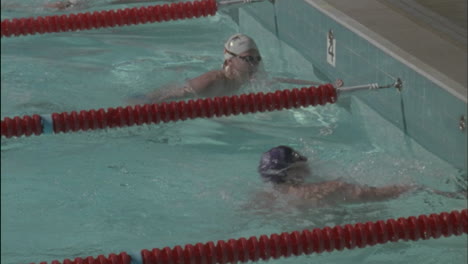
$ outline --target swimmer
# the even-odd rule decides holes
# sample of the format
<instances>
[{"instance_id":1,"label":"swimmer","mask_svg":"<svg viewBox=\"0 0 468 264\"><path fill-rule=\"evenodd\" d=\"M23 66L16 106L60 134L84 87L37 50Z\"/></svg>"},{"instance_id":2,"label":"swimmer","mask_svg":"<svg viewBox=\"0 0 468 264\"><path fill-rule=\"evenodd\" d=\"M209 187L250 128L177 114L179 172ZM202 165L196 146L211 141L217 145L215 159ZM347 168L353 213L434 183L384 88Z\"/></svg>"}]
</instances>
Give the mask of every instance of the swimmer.
<instances>
[{"instance_id":1,"label":"swimmer","mask_svg":"<svg viewBox=\"0 0 468 264\"><path fill-rule=\"evenodd\" d=\"M78 9L82 9L89 8L90 6L90 0L62 0L64 1L59 1L46 4L45 7L47 8L56 9L60 11L67 10ZM116 0L108 2L97 4L102 6L106 5L129 4L145 3L166 2L179 2L179 0Z\"/></svg>"},{"instance_id":2,"label":"swimmer","mask_svg":"<svg viewBox=\"0 0 468 264\"><path fill-rule=\"evenodd\" d=\"M79 9L83 9L88 7L89 6L88 4L89 0L63 0L65 1L61 1L49 3L45 4L45 7L48 8L56 9L60 11L66 10Z\"/></svg>"},{"instance_id":3,"label":"swimmer","mask_svg":"<svg viewBox=\"0 0 468 264\"><path fill-rule=\"evenodd\" d=\"M179 0L114 0L116 1L111 1L110 4L130 4L143 3L160 2L182 2Z\"/></svg>"},{"instance_id":4,"label":"swimmer","mask_svg":"<svg viewBox=\"0 0 468 264\"><path fill-rule=\"evenodd\" d=\"M307 158L288 146L279 146L269 150L262 155L258 169L259 174L264 181L272 184L274 189L280 193L284 194L299 200L306 201L309 205L318 206L323 206L344 203L353 203L379 201L395 198L407 192L415 190L426 190L434 193L452 198L457 198L463 195L466 199L466 191L461 193L442 192L419 186L411 185L391 185L380 187L371 187L366 185L352 184L340 180L324 181L313 183L306 183L304 180L312 174L307 162Z\"/></svg>"},{"instance_id":5,"label":"swimmer","mask_svg":"<svg viewBox=\"0 0 468 264\"><path fill-rule=\"evenodd\" d=\"M158 89L152 92L142 96L135 96L129 100L129 104L137 104L156 103L178 99L183 99L197 97L207 97L232 95L245 85L250 83L260 76L264 74L262 63L262 57L256 44L253 39L246 35L242 34L235 34L228 39L224 46L224 61L221 69L210 71L192 79L189 79L183 86L173 86L163 89ZM319 83L304 80L300 80L280 78L273 78L273 82L278 82L308 85L316 85ZM337 87L341 86L343 83L340 79L336 84Z\"/></svg>"}]
</instances>

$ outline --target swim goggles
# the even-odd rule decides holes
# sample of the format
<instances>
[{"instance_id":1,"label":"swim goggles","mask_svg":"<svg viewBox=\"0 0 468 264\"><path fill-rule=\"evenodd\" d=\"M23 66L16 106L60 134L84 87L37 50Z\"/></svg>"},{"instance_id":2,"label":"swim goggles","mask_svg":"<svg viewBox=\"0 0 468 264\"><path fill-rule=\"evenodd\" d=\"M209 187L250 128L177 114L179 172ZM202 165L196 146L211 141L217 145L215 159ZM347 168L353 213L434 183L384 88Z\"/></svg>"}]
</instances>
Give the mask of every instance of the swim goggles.
<instances>
[{"instance_id":1,"label":"swim goggles","mask_svg":"<svg viewBox=\"0 0 468 264\"><path fill-rule=\"evenodd\" d=\"M257 65L262 59L261 56L255 56L249 55L245 56L241 56L231 52L226 49L225 48L225 52L233 56L233 57L237 57L248 63L253 66Z\"/></svg>"}]
</instances>

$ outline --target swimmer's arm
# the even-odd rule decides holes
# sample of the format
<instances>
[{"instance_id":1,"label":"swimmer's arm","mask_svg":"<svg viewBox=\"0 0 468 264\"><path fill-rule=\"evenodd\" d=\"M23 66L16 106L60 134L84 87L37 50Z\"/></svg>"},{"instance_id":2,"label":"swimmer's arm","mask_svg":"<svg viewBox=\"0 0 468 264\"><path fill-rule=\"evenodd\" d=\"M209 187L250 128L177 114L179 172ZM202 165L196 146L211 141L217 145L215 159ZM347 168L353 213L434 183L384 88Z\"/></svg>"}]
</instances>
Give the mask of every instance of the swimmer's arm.
<instances>
[{"instance_id":1,"label":"swimmer's arm","mask_svg":"<svg viewBox=\"0 0 468 264\"><path fill-rule=\"evenodd\" d=\"M467 199L468 197L468 191L467 189L463 190L459 190L454 192L446 191L441 191L433 189L426 187L420 187L417 189L426 191L430 193L435 194L449 198L460 199Z\"/></svg>"},{"instance_id":2,"label":"swimmer's arm","mask_svg":"<svg viewBox=\"0 0 468 264\"><path fill-rule=\"evenodd\" d=\"M157 2L166 1L166 2L169 0L116 0L109 3L112 4L125 4L140 3Z\"/></svg>"},{"instance_id":3,"label":"swimmer's arm","mask_svg":"<svg viewBox=\"0 0 468 264\"><path fill-rule=\"evenodd\" d=\"M60 11L73 9L73 10L89 8L91 0L62 0L64 1L59 1L45 4L43 7L56 9Z\"/></svg>"},{"instance_id":4,"label":"swimmer's arm","mask_svg":"<svg viewBox=\"0 0 468 264\"><path fill-rule=\"evenodd\" d=\"M132 105L139 104L143 104L158 103L177 100L189 98L198 95L205 96L209 91L211 87L219 78L219 71L212 71L201 75L195 78L188 80L186 84L182 86L172 85L162 88L156 90L145 95L139 96L134 96L127 100L127 104L128 103Z\"/></svg>"},{"instance_id":5,"label":"swimmer's arm","mask_svg":"<svg viewBox=\"0 0 468 264\"><path fill-rule=\"evenodd\" d=\"M161 88L149 93L145 94L135 94L130 96L125 100L127 104L131 105L148 104L161 103L165 101L175 100L179 98L190 97L190 92L186 86L169 85Z\"/></svg>"},{"instance_id":6,"label":"swimmer's arm","mask_svg":"<svg viewBox=\"0 0 468 264\"><path fill-rule=\"evenodd\" d=\"M285 78L273 77L272 79L272 83L276 82L283 83L301 85L319 85L322 83L306 80L295 79L289 78Z\"/></svg>"},{"instance_id":7,"label":"swimmer's arm","mask_svg":"<svg viewBox=\"0 0 468 264\"><path fill-rule=\"evenodd\" d=\"M297 79L287 78L283 78L273 77L272 80L272 82L268 84L280 83L284 83L298 85L309 85L314 86L323 85L323 83L321 83L313 81ZM341 87L343 85L343 81L341 79L337 79L333 84L335 88Z\"/></svg>"},{"instance_id":8,"label":"swimmer's arm","mask_svg":"<svg viewBox=\"0 0 468 264\"><path fill-rule=\"evenodd\" d=\"M379 201L394 198L396 198L402 194L412 191L425 191L442 196L449 198L462 199L467 199L467 192L466 190L455 192L451 192L441 191L429 188L424 186L410 185L389 185L391 186L379 187L357 186L357 192L358 196L356 198L363 201Z\"/></svg>"},{"instance_id":9,"label":"swimmer's arm","mask_svg":"<svg viewBox=\"0 0 468 264\"><path fill-rule=\"evenodd\" d=\"M187 97L190 95L190 91L184 86L180 87L173 87L169 89L159 89L154 91L147 94L145 100L151 103L157 103L166 101L175 100L182 98Z\"/></svg>"},{"instance_id":10,"label":"swimmer's arm","mask_svg":"<svg viewBox=\"0 0 468 264\"><path fill-rule=\"evenodd\" d=\"M58 2L48 3L44 5L47 8L52 8L60 10L63 10L68 8L72 6L72 3L68 1L62 1Z\"/></svg>"},{"instance_id":11,"label":"swimmer's arm","mask_svg":"<svg viewBox=\"0 0 468 264\"><path fill-rule=\"evenodd\" d=\"M60 1L56 2L48 3L44 5L46 8L52 8L60 10L64 10L69 8L73 6L73 5L74 4L67 0L63 0L65 1ZM169 0L116 0L108 3L109 4L127 4L140 3L157 2L161 2L163 1L167 2Z\"/></svg>"},{"instance_id":12,"label":"swimmer's arm","mask_svg":"<svg viewBox=\"0 0 468 264\"><path fill-rule=\"evenodd\" d=\"M389 199L396 198L402 194L417 189L417 187L413 185L392 185L381 187L370 187L366 185L357 185L349 184L352 186L346 186L347 190L346 193L348 197L352 200L361 201L365 202L366 201L380 201Z\"/></svg>"},{"instance_id":13,"label":"swimmer's arm","mask_svg":"<svg viewBox=\"0 0 468 264\"><path fill-rule=\"evenodd\" d=\"M404 193L415 189L415 187L410 185L393 185L382 187L371 187L364 185L353 184L338 180L330 181L308 184L294 188L294 194L301 197L304 199L331 201L335 200L338 201L342 201L354 203L355 202L361 202L380 201L395 198Z\"/></svg>"},{"instance_id":14,"label":"swimmer's arm","mask_svg":"<svg viewBox=\"0 0 468 264\"><path fill-rule=\"evenodd\" d=\"M192 79L188 80L184 86L180 87L173 87L169 89L159 89L151 93L147 94L148 101L153 102L158 102L169 101L197 96L197 95L204 96L209 95L210 89L213 85L220 77L219 71L210 71Z\"/></svg>"}]
</instances>

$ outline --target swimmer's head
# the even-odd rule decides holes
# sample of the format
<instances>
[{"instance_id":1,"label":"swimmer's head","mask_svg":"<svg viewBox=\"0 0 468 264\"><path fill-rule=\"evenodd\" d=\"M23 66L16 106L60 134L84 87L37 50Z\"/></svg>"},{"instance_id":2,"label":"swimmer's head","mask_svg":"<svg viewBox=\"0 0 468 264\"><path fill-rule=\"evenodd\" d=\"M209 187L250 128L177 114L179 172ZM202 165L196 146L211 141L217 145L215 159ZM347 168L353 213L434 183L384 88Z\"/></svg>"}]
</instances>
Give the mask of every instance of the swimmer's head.
<instances>
[{"instance_id":1,"label":"swimmer's head","mask_svg":"<svg viewBox=\"0 0 468 264\"><path fill-rule=\"evenodd\" d=\"M264 181L271 182L276 184L287 183L297 184L303 182L304 178L308 176L310 172L307 162L307 158L288 146L279 146L269 150L262 155L258 169L258 171Z\"/></svg>"},{"instance_id":2,"label":"swimmer's head","mask_svg":"<svg viewBox=\"0 0 468 264\"><path fill-rule=\"evenodd\" d=\"M258 71L259 66L262 59L256 44L253 39L243 34L235 34L229 38L226 42L224 46L224 59L225 59L223 67L230 75L237 79L248 79L252 78L254 74Z\"/></svg>"},{"instance_id":3,"label":"swimmer's head","mask_svg":"<svg viewBox=\"0 0 468 264\"><path fill-rule=\"evenodd\" d=\"M258 51L257 45L256 44L253 39L246 35L242 34L235 34L228 39L225 44L224 47L225 50L224 55L225 60L226 60L240 54L247 52L251 50L255 50Z\"/></svg>"}]
</instances>

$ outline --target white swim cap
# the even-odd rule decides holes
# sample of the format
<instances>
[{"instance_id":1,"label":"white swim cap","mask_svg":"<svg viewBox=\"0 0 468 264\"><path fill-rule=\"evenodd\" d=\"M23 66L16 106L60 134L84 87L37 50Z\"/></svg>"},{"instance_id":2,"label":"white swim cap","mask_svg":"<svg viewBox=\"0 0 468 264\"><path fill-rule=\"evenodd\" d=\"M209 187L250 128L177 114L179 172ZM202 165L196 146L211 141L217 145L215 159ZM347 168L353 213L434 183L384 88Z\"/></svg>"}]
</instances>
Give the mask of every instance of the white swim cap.
<instances>
[{"instance_id":1,"label":"white swim cap","mask_svg":"<svg viewBox=\"0 0 468 264\"><path fill-rule=\"evenodd\" d=\"M67 0L73 5L75 5L79 3L79 0Z\"/></svg>"},{"instance_id":2,"label":"white swim cap","mask_svg":"<svg viewBox=\"0 0 468 264\"><path fill-rule=\"evenodd\" d=\"M226 41L226 42L224 46L226 50L234 54L240 54L249 50L253 49L258 50L256 44L253 39L252 40L249 36L242 34L236 34L232 36ZM232 55L228 53L225 52L224 55L225 60L226 60L232 57Z\"/></svg>"}]
</instances>

